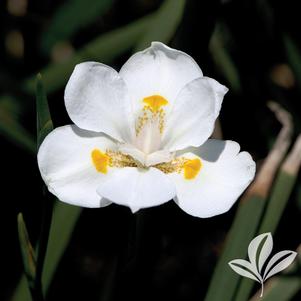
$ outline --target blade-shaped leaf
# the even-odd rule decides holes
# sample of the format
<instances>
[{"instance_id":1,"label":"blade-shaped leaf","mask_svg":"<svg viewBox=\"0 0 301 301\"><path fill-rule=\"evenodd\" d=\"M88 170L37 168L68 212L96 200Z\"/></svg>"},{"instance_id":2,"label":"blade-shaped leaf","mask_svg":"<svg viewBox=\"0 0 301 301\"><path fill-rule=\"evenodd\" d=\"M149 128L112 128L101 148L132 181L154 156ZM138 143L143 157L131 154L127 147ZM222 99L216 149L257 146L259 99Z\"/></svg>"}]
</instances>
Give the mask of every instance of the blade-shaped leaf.
<instances>
[{"instance_id":1,"label":"blade-shaped leaf","mask_svg":"<svg viewBox=\"0 0 301 301\"><path fill-rule=\"evenodd\" d=\"M57 10L52 18L50 25L48 29L42 36L42 48L45 53L48 53L49 51L56 42L69 39L71 37L80 29L86 27L102 16L110 8L113 3L113 0L92 0L88 1L82 0L68 0L63 3Z\"/></svg>"},{"instance_id":2,"label":"blade-shaped leaf","mask_svg":"<svg viewBox=\"0 0 301 301\"><path fill-rule=\"evenodd\" d=\"M48 104L46 93L44 87L43 88L42 78L41 74L38 74L37 78L36 87L36 96L37 118L37 138L38 148L42 142L47 135L53 130L53 125L49 109Z\"/></svg>"},{"instance_id":3,"label":"blade-shaped leaf","mask_svg":"<svg viewBox=\"0 0 301 301\"><path fill-rule=\"evenodd\" d=\"M89 60L100 61L105 64L110 63L117 57L127 51L129 51L149 26L150 22L156 13L152 13L130 23L122 27L103 34L85 45L66 61L58 63L51 64L42 70L44 87L47 93L53 92L63 87L66 83L75 65L84 61L85 60ZM35 76L27 79L21 84L25 93L34 94L35 90Z\"/></svg>"},{"instance_id":4,"label":"blade-shaped leaf","mask_svg":"<svg viewBox=\"0 0 301 301\"><path fill-rule=\"evenodd\" d=\"M24 127L19 121L15 113L5 104L9 104L11 107L14 103L18 106L17 100L14 98L6 95L0 97L0 135L5 137L20 147L33 154L36 150L35 141L31 134Z\"/></svg>"},{"instance_id":5,"label":"blade-shaped leaf","mask_svg":"<svg viewBox=\"0 0 301 301\"><path fill-rule=\"evenodd\" d=\"M261 270L264 263L268 257L271 253L273 246L273 241L271 233L263 233L254 238L249 245L248 250L248 255L252 266L256 267L257 271L260 273Z\"/></svg>"},{"instance_id":6,"label":"blade-shaped leaf","mask_svg":"<svg viewBox=\"0 0 301 301\"><path fill-rule=\"evenodd\" d=\"M30 286L33 286L35 280L36 272L36 258L34 250L30 241L26 225L24 221L22 213L19 213L17 218L18 226L19 241L20 245L23 262L25 275L26 275L28 282Z\"/></svg>"},{"instance_id":7,"label":"blade-shaped leaf","mask_svg":"<svg viewBox=\"0 0 301 301\"><path fill-rule=\"evenodd\" d=\"M174 34L181 20L184 10L185 4L185 0L180 0L176 1L172 0L165 0L152 20L150 26L136 46L135 51L141 50L149 46L152 41L160 41L166 43L170 41Z\"/></svg>"},{"instance_id":8,"label":"blade-shaped leaf","mask_svg":"<svg viewBox=\"0 0 301 301\"><path fill-rule=\"evenodd\" d=\"M269 262L265 270L263 278L265 280L288 267L293 261L296 257L297 253L293 251L286 250L278 253L273 256Z\"/></svg>"},{"instance_id":9,"label":"blade-shaped leaf","mask_svg":"<svg viewBox=\"0 0 301 301\"><path fill-rule=\"evenodd\" d=\"M242 276L245 277L252 279L258 282L261 282L261 277L257 272L255 267L251 265L251 263L245 260L241 259L236 259L229 262L229 266L237 273Z\"/></svg>"}]
</instances>

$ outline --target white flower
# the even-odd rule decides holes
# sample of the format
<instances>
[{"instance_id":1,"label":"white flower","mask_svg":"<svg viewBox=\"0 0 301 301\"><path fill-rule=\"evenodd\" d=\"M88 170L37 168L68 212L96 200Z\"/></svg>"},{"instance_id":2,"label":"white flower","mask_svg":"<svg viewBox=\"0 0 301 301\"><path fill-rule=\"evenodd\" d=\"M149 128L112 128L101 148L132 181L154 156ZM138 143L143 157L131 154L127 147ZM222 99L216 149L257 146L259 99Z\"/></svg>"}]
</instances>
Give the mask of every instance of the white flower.
<instances>
[{"instance_id":1,"label":"white flower","mask_svg":"<svg viewBox=\"0 0 301 301\"><path fill-rule=\"evenodd\" d=\"M213 79L203 76L201 69L190 56L158 42L153 42L149 48L132 56L125 64L119 73L106 65L94 62L85 62L76 66L65 89L65 103L68 114L75 124L57 128L46 137L39 150L38 161L40 172L50 191L64 202L85 207L102 207L112 202L130 207L132 211L162 204L172 199L185 211L193 216L208 217L223 213L229 209L253 179L255 171L255 163L247 152L240 152L239 144L232 141L221 141L209 139L221 107L222 100L228 89Z\"/></svg>"}]
</instances>

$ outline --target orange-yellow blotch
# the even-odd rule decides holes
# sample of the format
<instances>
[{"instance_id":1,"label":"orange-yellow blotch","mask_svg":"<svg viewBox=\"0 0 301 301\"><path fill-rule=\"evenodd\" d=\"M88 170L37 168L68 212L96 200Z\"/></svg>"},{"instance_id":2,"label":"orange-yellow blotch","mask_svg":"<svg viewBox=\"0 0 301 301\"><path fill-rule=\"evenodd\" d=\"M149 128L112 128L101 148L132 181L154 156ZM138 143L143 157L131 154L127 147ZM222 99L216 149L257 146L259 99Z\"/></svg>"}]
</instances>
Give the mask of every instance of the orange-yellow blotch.
<instances>
[{"instance_id":1,"label":"orange-yellow blotch","mask_svg":"<svg viewBox=\"0 0 301 301\"><path fill-rule=\"evenodd\" d=\"M201 160L197 158L195 159L188 160L183 164L184 174L184 178L188 180L194 179L198 174L202 166Z\"/></svg>"},{"instance_id":2,"label":"orange-yellow blotch","mask_svg":"<svg viewBox=\"0 0 301 301\"><path fill-rule=\"evenodd\" d=\"M94 149L91 153L92 161L97 171L102 173L106 174L108 170L108 166L109 164L110 158L107 154L103 153L99 150L98 149Z\"/></svg>"},{"instance_id":3,"label":"orange-yellow blotch","mask_svg":"<svg viewBox=\"0 0 301 301\"><path fill-rule=\"evenodd\" d=\"M148 107L154 112L158 112L162 106L164 106L168 104L168 101L163 97L159 95L151 95L153 96L149 96L143 99L143 101L146 105Z\"/></svg>"}]
</instances>

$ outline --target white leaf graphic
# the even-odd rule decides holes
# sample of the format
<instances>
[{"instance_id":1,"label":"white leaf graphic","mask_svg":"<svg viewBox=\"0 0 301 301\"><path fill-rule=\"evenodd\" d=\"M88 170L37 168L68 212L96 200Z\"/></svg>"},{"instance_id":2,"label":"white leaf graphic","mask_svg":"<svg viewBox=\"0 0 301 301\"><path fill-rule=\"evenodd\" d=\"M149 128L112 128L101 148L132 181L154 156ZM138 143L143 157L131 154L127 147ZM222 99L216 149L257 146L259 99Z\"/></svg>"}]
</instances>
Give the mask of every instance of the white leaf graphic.
<instances>
[{"instance_id":1,"label":"white leaf graphic","mask_svg":"<svg viewBox=\"0 0 301 301\"><path fill-rule=\"evenodd\" d=\"M273 246L273 241L271 233L264 233L260 235L259 235L252 240L249 245L248 250L248 255L251 263L254 268L256 268L259 273L261 272L262 267L264 263L271 253Z\"/></svg>"},{"instance_id":2,"label":"white leaf graphic","mask_svg":"<svg viewBox=\"0 0 301 301\"><path fill-rule=\"evenodd\" d=\"M256 281L260 283L262 282L262 278L261 277L251 264L251 263L245 260L241 259L237 259L233 260L228 263L229 265L234 271L242 276L249 278Z\"/></svg>"},{"instance_id":3,"label":"white leaf graphic","mask_svg":"<svg viewBox=\"0 0 301 301\"><path fill-rule=\"evenodd\" d=\"M297 253L293 251L286 250L278 253L273 256L269 262L265 270L264 275L263 277L264 281L272 276L288 267L293 261L296 257ZM274 264L278 262L276 265Z\"/></svg>"}]
</instances>

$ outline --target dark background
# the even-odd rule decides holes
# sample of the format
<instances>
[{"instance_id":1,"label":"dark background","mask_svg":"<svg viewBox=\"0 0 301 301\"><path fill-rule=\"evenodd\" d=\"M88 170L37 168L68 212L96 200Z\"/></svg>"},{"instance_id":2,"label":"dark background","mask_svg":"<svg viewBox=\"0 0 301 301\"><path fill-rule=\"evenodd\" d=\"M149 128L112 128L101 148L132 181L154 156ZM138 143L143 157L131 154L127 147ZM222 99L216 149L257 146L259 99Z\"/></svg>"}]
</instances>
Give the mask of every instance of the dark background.
<instances>
[{"instance_id":1,"label":"dark background","mask_svg":"<svg viewBox=\"0 0 301 301\"><path fill-rule=\"evenodd\" d=\"M49 293L49 300L104 300L107 293L115 300L202 300L205 295L215 263L220 253L224 239L234 217L236 206L226 214L208 219L193 218L182 211L171 202L162 206L145 210L134 215L126 208L114 205L101 209L85 209L74 231L74 235L57 271ZM169 45L188 53L198 62L205 75L217 79L231 89L224 101L220 117L224 138L238 141L243 149L250 152L259 165L268 152L279 130L280 126L266 105L269 100L277 101L293 115L295 129L294 138L300 131L301 78L296 67L298 62L288 53L284 37L289 37L300 50L300 12L297 1L242 0L238 1L191 1L187 1L183 18ZM76 31L57 53L51 47L46 52L41 48L41 42L51 23L53 16L66 1L51 0L37 1L16 1L18 8L25 4L23 11L9 9L8 1L0 1L0 89L1 95L13 95L18 101L0 102L0 118L9 123L8 111L34 138L36 130L35 98L23 91L20 84L24 78L36 73L53 61L68 59L68 53L74 52L94 38L108 31L122 26L157 9L163 1L155 0L114 0L104 14ZM0 129L1 139L1 214L0 222L1 257L1 280L0 299L7 300L13 291L22 270L22 264L18 243L16 217L18 212L23 212L32 241L36 241L40 232L42 201L42 184L38 170L35 155ZM300 219L301 197L299 180L282 218L275 241L275 251L282 249L295 249L300 241ZM238 88L232 86L222 69L216 64L208 47L210 39L217 24L221 27L225 47L239 75L240 81ZM63 89L48 95L54 125L58 126L70 123L63 104ZM119 69L132 52L126 52L114 61L113 67ZM112 284L111 275L116 266L117 272L116 281ZM142 226L137 230L135 224L142 222ZM294 300L301 300L300 293ZM137 255L134 263L133 254Z\"/></svg>"}]
</instances>

